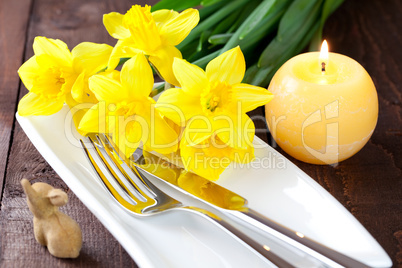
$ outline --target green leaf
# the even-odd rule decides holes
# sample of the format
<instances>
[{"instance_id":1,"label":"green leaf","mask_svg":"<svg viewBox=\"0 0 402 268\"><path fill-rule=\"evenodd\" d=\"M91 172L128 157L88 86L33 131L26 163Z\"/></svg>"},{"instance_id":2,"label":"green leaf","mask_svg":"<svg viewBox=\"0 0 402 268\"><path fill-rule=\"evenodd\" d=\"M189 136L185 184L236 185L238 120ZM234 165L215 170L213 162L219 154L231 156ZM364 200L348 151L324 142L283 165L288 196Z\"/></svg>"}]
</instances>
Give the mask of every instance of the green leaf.
<instances>
[{"instance_id":1,"label":"green leaf","mask_svg":"<svg viewBox=\"0 0 402 268\"><path fill-rule=\"evenodd\" d=\"M214 13L218 10L225 6L229 0L225 0L206 7L199 8L200 21L202 22L204 20L209 16Z\"/></svg>"},{"instance_id":2,"label":"green leaf","mask_svg":"<svg viewBox=\"0 0 402 268\"><path fill-rule=\"evenodd\" d=\"M198 45L196 50L198 51L198 52L202 50L203 46L203 45L209 38L211 34L211 31L207 30L209 31L205 31L201 34Z\"/></svg>"},{"instance_id":3,"label":"green leaf","mask_svg":"<svg viewBox=\"0 0 402 268\"><path fill-rule=\"evenodd\" d=\"M255 10L252 14L251 13L248 19L247 18L248 23L243 26L242 24L242 29L240 32L239 37L240 41L242 39L253 30L254 30L255 26L259 24L259 23L270 11L273 5L275 4L276 0L264 0Z\"/></svg>"},{"instance_id":4,"label":"green leaf","mask_svg":"<svg viewBox=\"0 0 402 268\"><path fill-rule=\"evenodd\" d=\"M254 77L259 70L259 69L257 65L258 64L254 64L246 69L246 72L244 77L242 81L242 83L246 83L251 84Z\"/></svg>"},{"instance_id":5,"label":"green leaf","mask_svg":"<svg viewBox=\"0 0 402 268\"><path fill-rule=\"evenodd\" d=\"M244 8L238 10L239 12L239 13L236 20L229 29L228 32L235 32L239 27L248 17L255 9L259 4L260 4L261 0L250 0L247 4L247 5L243 7Z\"/></svg>"},{"instance_id":6,"label":"green leaf","mask_svg":"<svg viewBox=\"0 0 402 268\"><path fill-rule=\"evenodd\" d=\"M320 50L320 48L322 41L322 34L324 26L325 23L327 19L344 1L345 0L325 0L321 17L321 22L319 28L316 32L310 44L309 50L311 51L315 51Z\"/></svg>"},{"instance_id":7,"label":"green leaf","mask_svg":"<svg viewBox=\"0 0 402 268\"><path fill-rule=\"evenodd\" d=\"M201 5L205 7L210 6L217 3L223 1L221 0L202 0L201 3Z\"/></svg>"},{"instance_id":8,"label":"green leaf","mask_svg":"<svg viewBox=\"0 0 402 268\"><path fill-rule=\"evenodd\" d=\"M239 18L240 15L242 11L243 10L239 9L233 12L225 18L218 24L214 28L212 34L212 35L225 33L229 29L234 25Z\"/></svg>"},{"instance_id":9,"label":"green leaf","mask_svg":"<svg viewBox=\"0 0 402 268\"><path fill-rule=\"evenodd\" d=\"M187 1L179 0L162 0L160 1L151 7L151 10L152 12L157 10L164 9L172 9L176 11L180 11L184 10L188 8L194 7L200 5L202 1L200 0L185 0Z\"/></svg>"},{"instance_id":10,"label":"green leaf","mask_svg":"<svg viewBox=\"0 0 402 268\"><path fill-rule=\"evenodd\" d=\"M198 46L199 40L193 40L192 42L180 50L184 59L186 59L192 56L196 51Z\"/></svg>"},{"instance_id":11,"label":"green leaf","mask_svg":"<svg viewBox=\"0 0 402 268\"><path fill-rule=\"evenodd\" d=\"M218 50L214 52L205 56L204 57L192 62L192 64L194 64L200 67L201 68L205 69L206 66L209 62L220 54L220 50Z\"/></svg>"},{"instance_id":12,"label":"green leaf","mask_svg":"<svg viewBox=\"0 0 402 268\"><path fill-rule=\"evenodd\" d=\"M261 42L261 41L275 30L277 29L279 21L288 7L291 1L279 1L274 6L269 15L264 18L255 28L255 30L249 33L246 38L239 41L238 45L244 50L248 49L249 47L257 44Z\"/></svg>"},{"instance_id":13,"label":"green leaf","mask_svg":"<svg viewBox=\"0 0 402 268\"><path fill-rule=\"evenodd\" d=\"M282 31L286 28L288 32L292 32L292 34L284 33L283 32L281 37L278 31L278 34L265 49L261 55L258 64L260 67L264 68L270 65L274 65L278 63L280 56L288 52L295 44L299 44L308 31L311 31L312 26L319 21L319 16L320 14L322 1L316 1L313 7L309 7L309 11L302 14L297 20L292 17L289 17L289 14L295 14L295 10L299 10L302 5L296 5L292 4L282 18L279 27L279 32L282 25ZM297 2L308 2L311 0L299 0ZM290 30L290 21L292 21L293 24ZM306 8L306 5L303 6Z\"/></svg>"},{"instance_id":14,"label":"green leaf","mask_svg":"<svg viewBox=\"0 0 402 268\"><path fill-rule=\"evenodd\" d=\"M296 42L297 41L293 42L291 47L282 54L278 55L276 62L268 65L264 68L259 68L258 72L254 76L251 84L256 85L263 87L267 87L269 83L273 76L280 67L288 60L292 57L300 53L310 41L314 33L318 29L320 21L316 21L316 23L311 27L309 31L307 31L306 35L302 37L300 41Z\"/></svg>"},{"instance_id":15,"label":"green leaf","mask_svg":"<svg viewBox=\"0 0 402 268\"><path fill-rule=\"evenodd\" d=\"M227 43L227 42L231 37L234 34L232 33L226 33L222 34L216 34L212 36L209 37L208 42L213 45L219 45Z\"/></svg>"},{"instance_id":16,"label":"green leaf","mask_svg":"<svg viewBox=\"0 0 402 268\"><path fill-rule=\"evenodd\" d=\"M242 7L242 6L246 5L248 0L236 0L228 3L225 7L225 8L220 9L207 18L196 26L190 33L177 47L180 50L185 46L191 42L192 40L196 39L200 36L202 32L211 28L221 21L224 17L233 12L238 8Z\"/></svg>"},{"instance_id":17,"label":"green leaf","mask_svg":"<svg viewBox=\"0 0 402 268\"><path fill-rule=\"evenodd\" d=\"M222 53L234 47L239 44L240 39L240 35L242 34L245 29L249 29L250 25L252 24L256 26L253 21L257 18L255 17L260 17L261 13L260 9L267 8L263 11L265 12L265 16L268 16L268 20L267 23L269 23L271 18L275 17L272 15L276 13L278 9L272 8L272 5L269 5L265 3L270 3L274 4L270 1L264 1L259 5L258 5L242 24L235 33L225 46L223 47L222 52ZM288 2L282 0L282 1L277 2L287 3ZM259 22L261 21L260 19Z\"/></svg>"},{"instance_id":18,"label":"green leaf","mask_svg":"<svg viewBox=\"0 0 402 268\"><path fill-rule=\"evenodd\" d=\"M299 31L299 28L310 18L312 11L316 8L317 4L321 5L322 0L295 0L290 6L284 15L279 25L277 37L279 40L284 39L288 39Z\"/></svg>"}]
</instances>

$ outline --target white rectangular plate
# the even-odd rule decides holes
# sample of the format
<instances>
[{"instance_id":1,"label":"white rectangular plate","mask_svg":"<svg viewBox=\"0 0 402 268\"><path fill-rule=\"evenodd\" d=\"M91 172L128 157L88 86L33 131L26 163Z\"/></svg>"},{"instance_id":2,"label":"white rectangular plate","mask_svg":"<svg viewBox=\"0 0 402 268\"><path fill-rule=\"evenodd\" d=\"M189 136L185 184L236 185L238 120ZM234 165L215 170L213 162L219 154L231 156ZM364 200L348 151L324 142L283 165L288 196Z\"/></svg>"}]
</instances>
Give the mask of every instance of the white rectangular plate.
<instances>
[{"instance_id":1,"label":"white rectangular plate","mask_svg":"<svg viewBox=\"0 0 402 268\"><path fill-rule=\"evenodd\" d=\"M237 239L220 228L201 217L179 211L166 213L152 217L142 218L133 217L121 208L109 195L99 182L79 143L80 136L74 129L68 107L64 107L59 113L49 116L25 117L15 116L29 138L41 154L77 196L117 239L139 266L144 267L270 267L270 263L252 251ZM217 183L245 197L249 202L249 206L257 211L286 226L302 233L321 243L374 267L389 267L393 264L387 254L358 221L335 199L311 178L284 157L262 141L256 137L256 161L246 165L232 165L224 172Z\"/></svg>"}]
</instances>

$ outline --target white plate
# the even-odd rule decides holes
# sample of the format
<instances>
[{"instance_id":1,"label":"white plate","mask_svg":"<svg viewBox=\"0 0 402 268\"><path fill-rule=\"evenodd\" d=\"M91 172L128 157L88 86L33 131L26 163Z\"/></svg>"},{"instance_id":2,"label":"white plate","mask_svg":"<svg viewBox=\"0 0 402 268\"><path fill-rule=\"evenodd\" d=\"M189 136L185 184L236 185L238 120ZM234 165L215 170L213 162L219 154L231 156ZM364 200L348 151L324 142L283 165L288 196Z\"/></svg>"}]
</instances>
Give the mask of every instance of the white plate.
<instances>
[{"instance_id":1,"label":"white plate","mask_svg":"<svg viewBox=\"0 0 402 268\"><path fill-rule=\"evenodd\" d=\"M199 216L178 211L145 218L136 218L126 213L106 192L98 180L79 144L79 136L74 129L68 108L64 107L59 113L49 116L25 117L15 116L29 138L41 154L72 190L89 209L106 227L122 245L140 267L270 267L269 263L244 245L240 241L210 222ZM256 138L256 161L247 165L230 166L222 175L217 183L239 194L248 199L250 207L280 223L304 234L321 243L374 267L389 267L393 264L387 254L358 221L336 200L318 184L293 164L261 140Z\"/></svg>"}]
</instances>

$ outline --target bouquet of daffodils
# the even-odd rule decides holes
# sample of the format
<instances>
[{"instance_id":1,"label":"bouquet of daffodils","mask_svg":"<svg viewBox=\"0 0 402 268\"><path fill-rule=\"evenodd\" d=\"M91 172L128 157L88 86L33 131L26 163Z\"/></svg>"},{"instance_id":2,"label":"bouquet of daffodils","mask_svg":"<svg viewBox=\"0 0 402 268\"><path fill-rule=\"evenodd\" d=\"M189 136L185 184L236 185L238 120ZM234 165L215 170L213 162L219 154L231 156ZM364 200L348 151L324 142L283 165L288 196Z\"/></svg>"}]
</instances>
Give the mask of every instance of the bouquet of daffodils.
<instances>
[{"instance_id":1,"label":"bouquet of daffodils","mask_svg":"<svg viewBox=\"0 0 402 268\"><path fill-rule=\"evenodd\" d=\"M180 13L171 9L158 9L166 3L174 4L178 1L161 1L152 13L150 5L143 7L135 5L123 15L115 12L104 15L103 22L108 33L118 41L115 46L85 42L79 44L70 51L63 41L37 36L33 42L34 55L17 70L21 79L29 91L21 100L17 112L22 116L49 115L56 113L66 104L70 108L76 128L80 134L95 133L109 134L120 150L128 158L140 146L147 151L167 155L179 155L185 169L211 180L217 180L225 168L233 161L244 163L252 161L254 157L253 139L255 132L254 123L245 113L269 102L274 96L264 88L245 82L246 65L241 42L237 44L232 40L238 31L223 37L226 43L224 47L206 56L202 49L195 50L192 55L188 56L194 40L206 38L198 35L204 32L206 25L212 28L214 24L206 18L197 28L200 18L209 14L216 24L215 14L219 13L226 26L228 18L222 18L222 12L226 13L227 8L215 9L224 3L239 8L249 1L237 0L233 1L208 1L208 6L200 10L188 8ZM158 74L168 85L157 101L153 98L154 73ZM282 1L257 1L266 4L265 9L282 8ZM245 23L250 17L244 20L240 30L255 34L250 25ZM259 14L253 26L258 28L268 15ZM252 73L266 70L264 66L249 67ZM193 64L182 58L185 54L188 60L199 59ZM185 5L199 3L196 1L182 1ZM208 35L212 41L218 37L212 33Z\"/></svg>"}]
</instances>

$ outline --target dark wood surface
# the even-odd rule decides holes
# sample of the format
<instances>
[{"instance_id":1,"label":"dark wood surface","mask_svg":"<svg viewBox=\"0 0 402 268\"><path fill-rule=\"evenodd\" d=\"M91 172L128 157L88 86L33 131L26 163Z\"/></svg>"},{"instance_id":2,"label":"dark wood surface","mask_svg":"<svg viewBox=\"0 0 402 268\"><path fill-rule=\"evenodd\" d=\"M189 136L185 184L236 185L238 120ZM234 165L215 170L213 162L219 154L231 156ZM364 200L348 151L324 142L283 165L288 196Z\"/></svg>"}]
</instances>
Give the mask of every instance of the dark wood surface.
<instances>
[{"instance_id":1,"label":"dark wood surface","mask_svg":"<svg viewBox=\"0 0 402 268\"><path fill-rule=\"evenodd\" d=\"M35 149L14 118L17 102L27 91L20 81L16 71L23 62L33 55L32 44L34 37L40 35L64 40L70 48L83 41L114 44L114 40L109 36L102 25L102 14L113 11L124 12L133 4L152 3L156 1L100 0L83 1L79 0L60 1L44 0L0 0L0 187L1 191L0 230L0 267L79 267L137 267L122 247L75 196ZM401 62L402 58L402 22L399 17L402 10L402 2L398 0L348 0L328 19L323 36L329 41L332 51L350 56L362 64L372 77L378 90L380 110L377 128L368 144L355 156L335 166L319 166L306 164L287 157L324 187L356 217L382 246L391 257L395 267L402 267L402 88ZM25 201L25 196L19 183L23 177L36 181L43 181L67 191L70 201L61 210L77 220L83 230L83 247L79 258L63 260L52 257L45 248L36 243L32 230L32 218ZM267 141L266 124L256 116L256 126L261 130L258 135ZM251 114L263 116L263 109L259 108Z\"/></svg>"}]
</instances>

